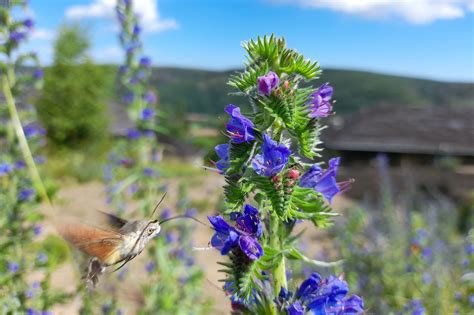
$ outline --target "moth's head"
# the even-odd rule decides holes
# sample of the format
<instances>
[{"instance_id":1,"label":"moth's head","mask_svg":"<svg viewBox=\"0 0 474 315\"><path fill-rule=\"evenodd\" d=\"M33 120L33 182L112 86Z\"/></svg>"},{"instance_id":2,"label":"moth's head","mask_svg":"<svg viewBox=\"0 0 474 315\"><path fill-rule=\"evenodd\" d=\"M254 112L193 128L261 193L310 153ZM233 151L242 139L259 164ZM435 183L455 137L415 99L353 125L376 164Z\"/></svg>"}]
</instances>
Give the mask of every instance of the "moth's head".
<instances>
[{"instance_id":1,"label":"moth's head","mask_svg":"<svg viewBox=\"0 0 474 315\"><path fill-rule=\"evenodd\" d=\"M159 233L161 229L161 227L157 219L153 221L148 221L145 227L144 234L144 236L148 238L149 239L151 239L157 236Z\"/></svg>"}]
</instances>

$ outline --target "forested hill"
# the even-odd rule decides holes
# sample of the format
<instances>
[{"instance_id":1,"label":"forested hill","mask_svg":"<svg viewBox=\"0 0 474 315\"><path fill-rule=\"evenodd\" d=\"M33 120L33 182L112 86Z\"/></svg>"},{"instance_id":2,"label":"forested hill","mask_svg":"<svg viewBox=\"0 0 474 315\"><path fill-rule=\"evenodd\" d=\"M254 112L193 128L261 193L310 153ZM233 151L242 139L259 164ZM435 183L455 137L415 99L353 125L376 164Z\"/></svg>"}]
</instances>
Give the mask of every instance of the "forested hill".
<instances>
[{"instance_id":1,"label":"forested hill","mask_svg":"<svg viewBox=\"0 0 474 315\"><path fill-rule=\"evenodd\" d=\"M324 82L330 82L335 88L334 97L337 101L336 108L337 113L347 113L366 106L372 106L381 104L399 106L412 105L433 106L474 106L474 83L452 83L440 82L387 75L359 71L341 70L328 70L324 71L320 79L312 82L316 86ZM152 83L159 91L160 103L164 106L195 113L221 113L226 104L231 103L238 105L246 106L245 98L228 95L234 90L226 85L229 76L236 71L225 71L221 72L174 68L154 68L152 78Z\"/></svg>"}]
</instances>

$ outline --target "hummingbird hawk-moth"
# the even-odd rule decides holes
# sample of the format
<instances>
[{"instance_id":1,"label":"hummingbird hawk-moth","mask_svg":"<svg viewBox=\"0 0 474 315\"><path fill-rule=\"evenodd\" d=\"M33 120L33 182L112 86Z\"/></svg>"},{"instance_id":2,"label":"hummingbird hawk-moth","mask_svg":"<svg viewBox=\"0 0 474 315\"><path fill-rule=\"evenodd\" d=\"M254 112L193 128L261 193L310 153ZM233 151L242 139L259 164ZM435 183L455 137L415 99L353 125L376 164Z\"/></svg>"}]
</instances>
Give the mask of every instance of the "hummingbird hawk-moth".
<instances>
[{"instance_id":1,"label":"hummingbird hawk-moth","mask_svg":"<svg viewBox=\"0 0 474 315\"><path fill-rule=\"evenodd\" d=\"M91 225L72 223L63 223L58 226L58 230L62 237L76 248L86 254L90 257L85 278L87 284L93 287L97 285L100 275L105 271L107 267L117 266L114 271L118 270L141 253L147 244L160 233L161 228L160 224L170 220L186 216L177 216L160 221L156 220L140 220L128 221L115 215L103 212L100 212L100 217L105 220L105 227L99 227L99 224ZM164 195L160 202L153 211L152 216L163 199Z\"/></svg>"}]
</instances>

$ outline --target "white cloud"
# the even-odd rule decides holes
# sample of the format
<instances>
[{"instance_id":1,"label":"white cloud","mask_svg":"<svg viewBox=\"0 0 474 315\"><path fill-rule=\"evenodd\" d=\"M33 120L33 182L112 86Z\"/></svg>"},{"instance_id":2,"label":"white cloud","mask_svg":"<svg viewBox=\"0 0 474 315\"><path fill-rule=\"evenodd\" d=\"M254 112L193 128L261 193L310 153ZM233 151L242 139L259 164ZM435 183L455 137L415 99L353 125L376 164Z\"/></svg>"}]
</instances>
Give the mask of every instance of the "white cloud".
<instances>
[{"instance_id":1,"label":"white cloud","mask_svg":"<svg viewBox=\"0 0 474 315\"><path fill-rule=\"evenodd\" d=\"M432 22L439 19L455 19L464 17L467 12L474 11L474 0L270 0L271 2L280 3L294 3L305 7L319 9L327 9L374 19L387 18L401 18L413 24L424 24Z\"/></svg>"},{"instance_id":2,"label":"white cloud","mask_svg":"<svg viewBox=\"0 0 474 315\"><path fill-rule=\"evenodd\" d=\"M178 23L173 19L164 19L160 17L157 0L137 0L133 2L133 7L135 12L139 17L141 25L146 32L161 32L167 30L178 28ZM92 3L84 5L78 5L70 7L66 10L66 17L79 19L82 18L115 18L115 10L116 0L93 0Z\"/></svg>"},{"instance_id":3,"label":"white cloud","mask_svg":"<svg viewBox=\"0 0 474 315\"><path fill-rule=\"evenodd\" d=\"M54 37L54 33L52 30L41 28L34 28L31 35L31 39L34 40L52 40Z\"/></svg>"}]
</instances>

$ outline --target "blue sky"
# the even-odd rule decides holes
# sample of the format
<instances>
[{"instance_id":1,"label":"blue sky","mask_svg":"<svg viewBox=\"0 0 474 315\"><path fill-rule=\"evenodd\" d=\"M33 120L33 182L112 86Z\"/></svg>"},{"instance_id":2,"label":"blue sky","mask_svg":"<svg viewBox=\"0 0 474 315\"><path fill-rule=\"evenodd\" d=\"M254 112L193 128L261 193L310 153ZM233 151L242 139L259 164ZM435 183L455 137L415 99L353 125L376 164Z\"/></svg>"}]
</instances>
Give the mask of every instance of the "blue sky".
<instances>
[{"instance_id":1,"label":"blue sky","mask_svg":"<svg viewBox=\"0 0 474 315\"><path fill-rule=\"evenodd\" d=\"M141 15L145 30L144 39L145 52L158 66L177 66L220 70L238 67L244 60L244 52L240 45L241 41L264 34L274 33L287 39L287 43L310 58L318 60L323 68L347 68L441 80L474 82L474 0L468 0L238 0L135 0L135 10ZM90 27L93 40L92 57L99 62L120 63L123 55L119 48L113 9L114 0L30 0L30 6L36 21L36 31L28 47L37 50L44 64L50 62L55 31L62 21L79 20Z\"/></svg>"}]
</instances>

